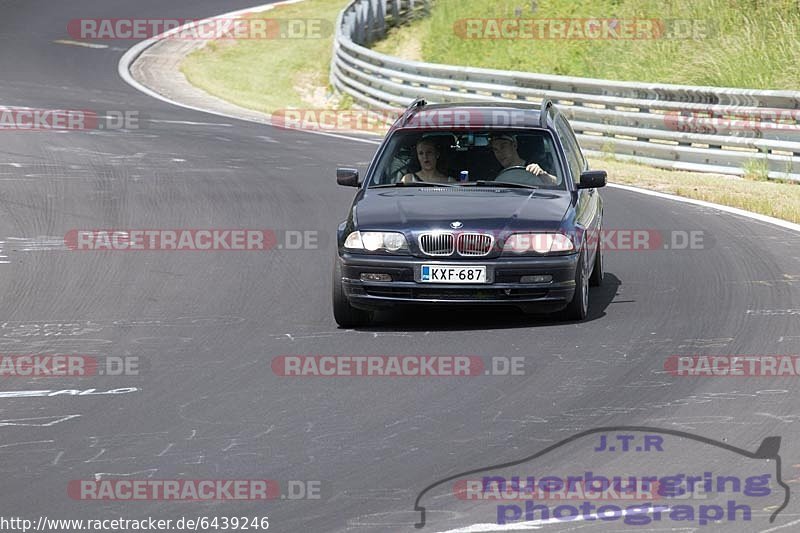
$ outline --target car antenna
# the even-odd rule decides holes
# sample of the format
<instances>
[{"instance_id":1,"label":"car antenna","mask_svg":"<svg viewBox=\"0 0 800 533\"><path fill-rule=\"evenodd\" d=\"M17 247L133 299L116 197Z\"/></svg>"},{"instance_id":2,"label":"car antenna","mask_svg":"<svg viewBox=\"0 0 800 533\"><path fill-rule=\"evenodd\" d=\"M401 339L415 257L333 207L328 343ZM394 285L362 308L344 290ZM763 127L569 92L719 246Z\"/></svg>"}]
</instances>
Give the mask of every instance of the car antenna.
<instances>
[{"instance_id":1,"label":"car antenna","mask_svg":"<svg viewBox=\"0 0 800 533\"><path fill-rule=\"evenodd\" d=\"M423 107L428 104L425 99L421 98L417 98L407 107L402 117L401 122L401 127L406 125L406 124L413 114L417 112L419 108Z\"/></svg>"},{"instance_id":2,"label":"car antenna","mask_svg":"<svg viewBox=\"0 0 800 533\"><path fill-rule=\"evenodd\" d=\"M548 110L554 105L550 99L543 99L541 105L540 118L539 122L541 127L546 127L546 125Z\"/></svg>"}]
</instances>

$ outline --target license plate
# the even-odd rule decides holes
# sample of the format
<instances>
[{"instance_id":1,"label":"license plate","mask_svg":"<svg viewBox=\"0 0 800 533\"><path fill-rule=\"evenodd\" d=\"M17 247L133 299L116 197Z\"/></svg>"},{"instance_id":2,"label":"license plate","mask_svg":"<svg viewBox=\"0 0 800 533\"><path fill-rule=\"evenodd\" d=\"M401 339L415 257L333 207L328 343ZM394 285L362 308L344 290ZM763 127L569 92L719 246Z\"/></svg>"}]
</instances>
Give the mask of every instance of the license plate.
<instances>
[{"instance_id":1,"label":"license plate","mask_svg":"<svg viewBox=\"0 0 800 533\"><path fill-rule=\"evenodd\" d=\"M445 283L486 283L486 266L471 266L467 267L463 266L437 265L422 265L420 273L420 282Z\"/></svg>"}]
</instances>

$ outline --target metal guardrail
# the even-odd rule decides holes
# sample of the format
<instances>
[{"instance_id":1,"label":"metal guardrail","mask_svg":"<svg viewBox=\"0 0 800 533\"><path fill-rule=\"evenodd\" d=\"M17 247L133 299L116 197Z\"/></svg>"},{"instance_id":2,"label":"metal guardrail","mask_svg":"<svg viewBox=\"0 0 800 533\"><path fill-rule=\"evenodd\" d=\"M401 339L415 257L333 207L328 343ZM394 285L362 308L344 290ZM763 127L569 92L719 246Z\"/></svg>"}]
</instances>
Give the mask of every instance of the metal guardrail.
<instances>
[{"instance_id":1,"label":"metal guardrail","mask_svg":"<svg viewBox=\"0 0 800 533\"><path fill-rule=\"evenodd\" d=\"M800 91L757 90L627 82L457 66L408 61L370 50L367 45L384 36L388 29L427 13L430 0L353 0L340 14L337 22L330 76L331 85L339 92L349 95L359 106L384 110L402 108L420 96L432 102L538 102L549 97L567 115L585 151L591 155L609 154L664 168L743 175L747 164L763 165L770 178L800 181Z\"/></svg>"}]
</instances>

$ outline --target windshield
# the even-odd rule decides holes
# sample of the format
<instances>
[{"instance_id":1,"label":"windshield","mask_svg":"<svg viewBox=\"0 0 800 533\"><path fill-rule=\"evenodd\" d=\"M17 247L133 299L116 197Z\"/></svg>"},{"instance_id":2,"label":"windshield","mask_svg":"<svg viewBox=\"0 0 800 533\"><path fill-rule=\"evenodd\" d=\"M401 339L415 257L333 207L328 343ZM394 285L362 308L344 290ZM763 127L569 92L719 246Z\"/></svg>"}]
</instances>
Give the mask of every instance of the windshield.
<instances>
[{"instance_id":1,"label":"windshield","mask_svg":"<svg viewBox=\"0 0 800 533\"><path fill-rule=\"evenodd\" d=\"M398 132L391 137L371 176L369 187L429 183L472 186L490 182L502 187L525 186L540 188L566 190L565 182L551 133L546 130L488 130L467 132L460 131L412 132Z\"/></svg>"}]
</instances>

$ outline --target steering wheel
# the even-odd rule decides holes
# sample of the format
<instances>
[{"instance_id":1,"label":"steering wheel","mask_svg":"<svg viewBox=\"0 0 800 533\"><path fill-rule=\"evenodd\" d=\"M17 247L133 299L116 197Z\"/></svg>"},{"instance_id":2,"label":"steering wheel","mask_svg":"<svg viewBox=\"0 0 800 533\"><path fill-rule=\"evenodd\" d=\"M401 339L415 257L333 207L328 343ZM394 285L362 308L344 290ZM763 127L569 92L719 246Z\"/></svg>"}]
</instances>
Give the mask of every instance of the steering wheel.
<instances>
[{"instance_id":1,"label":"steering wheel","mask_svg":"<svg viewBox=\"0 0 800 533\"><path fill-rule=\"evenodd\" d=\"M508 171L519 169L523 170L527 172L526 167L526 166L519 165L515 165L513 166L507 167L502 170L498 175L498 176Z\"/></svg>"},{"instance_id":2,"label":"steering wheel","mask_svg":"<svg viewBox=\"0 0 800 533\"><path fill-rule=\"evenodd\" d=\"M514 165L501 170L495 178L495 181L506 181L529 185L531 184L542 185L546 182L527 170L525 166L518 165ZM512 179L501 179L501 176L508 173L512 173Z\"/></svg>"}]
</instances>

